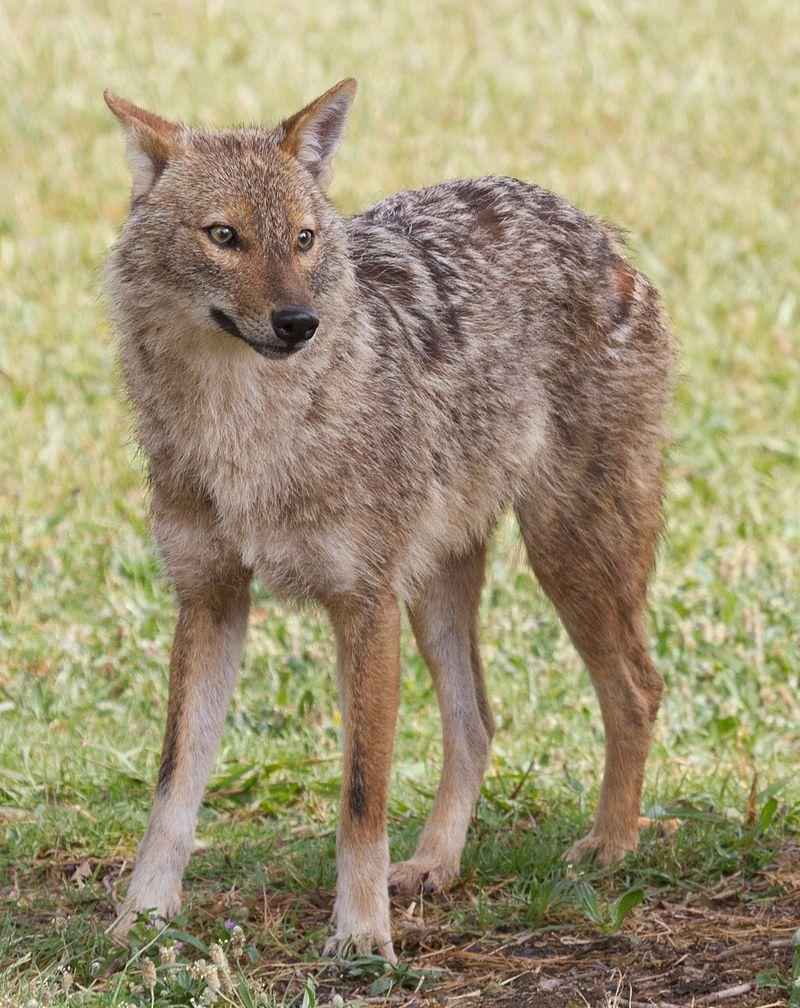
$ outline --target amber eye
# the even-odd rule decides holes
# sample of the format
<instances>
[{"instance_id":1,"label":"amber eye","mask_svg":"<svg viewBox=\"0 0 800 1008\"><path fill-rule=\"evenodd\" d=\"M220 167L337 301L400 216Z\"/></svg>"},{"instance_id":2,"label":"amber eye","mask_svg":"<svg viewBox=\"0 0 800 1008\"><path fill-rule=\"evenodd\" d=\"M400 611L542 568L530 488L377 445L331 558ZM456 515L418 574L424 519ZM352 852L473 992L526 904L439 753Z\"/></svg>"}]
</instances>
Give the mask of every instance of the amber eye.
<instances>
[{"instance_id":1,"label":"amber eye","mask_svg":"<svg viewBox=\"0 0 800 1008\"><path fill-rule=\"evenodd\" d=\"M302 229L298 235L298 245L301 251L308 251L313 245L315 236L313 231L309 229Z\"/></svg>"},{"instance_id":2,"label":"amber eye","mask_svg":"<svg viewBox=\"0 0 800 1008\"><path fill-rule=\"evenodd\" d=\"M207 233L212 241L219 246L231 246L236 244L237 236L236 231L230 226L219 224L214 224L206 229Z\"/></svg>"}]
</instances>

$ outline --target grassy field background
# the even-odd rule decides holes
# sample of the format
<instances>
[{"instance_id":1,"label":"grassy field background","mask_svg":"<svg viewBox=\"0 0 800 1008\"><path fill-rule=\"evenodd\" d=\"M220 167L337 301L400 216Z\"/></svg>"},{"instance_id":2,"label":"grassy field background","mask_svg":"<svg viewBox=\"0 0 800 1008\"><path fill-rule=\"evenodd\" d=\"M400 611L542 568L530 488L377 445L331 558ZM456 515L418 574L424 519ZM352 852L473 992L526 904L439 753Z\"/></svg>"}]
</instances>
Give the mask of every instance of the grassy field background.
<instances>
[{"instance_id":1,"label":"grassy field background","mask_svg":"<svg viewBox=\"0 0 800 1008\"><path fill-rule=\"evenodd\" d=\"M245 930L240 979L218 1004L357 1004L366 996L398 1004L684 1004L742 984L731 1005L800 1004L790 940L800 918L800 377L797 160L800 99L800 6L783 2L493 2L273 4L252 0L123 4L34 0L0 3L0 741L0 1005L188 1005L215 985L192 961L218 940L233 963L232 926ZM128 181L120 132L100 98L104 86L171 117L212 124L277 120L350 73L362 83L331 194L350 213L393 191L456 176L504 173L537 182L629 230L634 258L661 288L682 347L682 377L673 412L665 538L652 597L652 641L668 689L646 783L646 811L683 824L673 838L646 834L640 853L616 873L567 874L559 853L587 827L601 768L602 732L588 678L527 569L510 525L497 536L482 613L485 656L498 725L493 760L466 854L463 883L446 899L394 909L400 972L366 961L344 972L317 961L330 909L339 766L332 641L319 615L291 611L258 592L244 671L199 829L178 933L140 932L130 960L103 935L144 825L159 752L174 608L147 531L143 467L133 444L100 294L101 264L126 212ZM391 806L393 854L406 854L428 809L440 761L437 717L427 673L406 637L403 705ZM662 969L655 950L676 952Z\"/></svg>"}]
</instances>

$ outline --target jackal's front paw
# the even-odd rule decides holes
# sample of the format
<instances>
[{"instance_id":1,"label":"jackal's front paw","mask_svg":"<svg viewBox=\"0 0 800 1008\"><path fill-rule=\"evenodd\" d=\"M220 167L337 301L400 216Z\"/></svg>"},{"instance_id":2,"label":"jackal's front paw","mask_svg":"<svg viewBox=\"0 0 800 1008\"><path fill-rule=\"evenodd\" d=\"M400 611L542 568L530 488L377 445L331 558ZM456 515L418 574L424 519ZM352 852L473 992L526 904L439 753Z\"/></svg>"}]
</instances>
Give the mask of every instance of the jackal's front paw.
<instances>
[{"instance_id":1,"label":"jackal's front paw","mask_svg":"<svg viewBox=\"0 0 800 1008\"><path fill-rule=\"evenodd\" d=\"M388 879L390 893L410 897L417 896L421 892L431 894L444 891L452 884L459 872L459 864L448 861L423 858L413 858L407 861L391 864Z\"/></svg>"},{"instance_id":2,"label":"jackal's front paw","mask_svg":"<svg viewBox=\"0 0 800 1008\"><path fill-rule=\"evenodd\" d=\"M181 906L181 889L180 882L172 882L162 879L160 886L152 885L143 889L134 886L135 879L133 878L125 901L117 908L118 914L109 931L112 938L117 944L126 944L129 932L140 913L149 912L152 918L158 922L169 921L179 913Z\"/></svg>"},{"instance_id":3,"label":"jackal's front paw","mask_svg":"<svg viewBox=\"0 0 800 1008\"><path fill-rule=\"evenodd\" d=\"M396 963L397 959L392 944L388 901L385 897L371 912L360 914L344 900L338 899L335 911L336 929L334 934L326 943L323 953L325 957L346 958L365 956L376 953L391 963Z\"/></svg>"},{"instance_id":4,"label":"jackal's front paw","mask_svg":"<svg viewBox=\"0 0 800 1008\"><path fill-rule=\"evenodd\" d=\"M392 964L397 964L397 957L394 951L391 935L360 933L342 936L338 932L326 942L322 955L329 958L347 959L378 954Z\"/></svg>"}]
</instances>

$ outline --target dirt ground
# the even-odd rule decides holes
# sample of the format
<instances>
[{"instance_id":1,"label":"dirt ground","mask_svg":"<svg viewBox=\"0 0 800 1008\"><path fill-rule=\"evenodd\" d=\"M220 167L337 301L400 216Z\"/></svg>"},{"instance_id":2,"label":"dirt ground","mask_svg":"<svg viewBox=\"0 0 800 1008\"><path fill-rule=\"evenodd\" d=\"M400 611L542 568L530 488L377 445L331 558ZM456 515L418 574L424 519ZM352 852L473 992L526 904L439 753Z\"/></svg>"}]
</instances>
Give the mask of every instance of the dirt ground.
<instances>
[{"instance_id":1,"label":"dirt ground","mask_svg":"<svg viewBox=\"0 0 800 1008\"><path fill-rule=\"evenodd\" d=\"M505 1006L530 1005L539 1008L566 1008L571 1005L674 1006L725 1004L739 1008L787 1004L785 996L775 989L757 988L756 975L771 972L785 977L790 973L793 935L800 922L800 890L760 908L756 902L745 912L738 893L727 889L716 898L673 904L664 901L648 908L624 934L599 939L572 932L545 936L517 935L502 945L475 942L422 952L413 957L416 965L445 966L453 975L428 996L397 996L394 1001L405 1008L469 1003Z\"/></svg>"},{"instance_id":2,"label":"dirt ground","mask_svg":"<svg viewBox=\"0 0 800 1008\"><path fill-rule=\"evenodd\" d=\"M395 921L400 920L397 946L416 969L443 969L441 979L426 992L399 991L386 996L365 998L365 1003L397 1005L406 1008L467 1005L550 1008L585 1006L604 1008L691 1008L717 1004L732 1008L777 1008L788 1004L785 984L792 971L793 937L800 924L800 845L783 851L775 869L745 883L733 875L712 889L672 902L665 899L640 908L619 934L606 937L572 928L494 936L492 940L473 940L437 929L435 908L422 926L414 915L395 907ZM319 997L326 991L344 993L341 981L327 984L324 976L319 979Z\"/></svg>"},{"instance_id":3,"label":"dirt ground","mask_svg":"<svg viewBox=\"0 0 800 1008\"><path fill-rule=\"evenodd\" d=\"M349 975L338 964L304 960L269 940L252 968L253 976L294 1003L310 974L315 978L318 1005L330 1006L336 993L349 1004L395 1006L399 1008L452 1008L475 1005L505 1008L694 1008L719 1004L726 1008L777 1008L788 1004L787 983L792 973L793 939L800 925L800 844L786 844L771 868L748 880L732 875L703 891L643 904L627 918L620 933L605 936L585 925L568 924L528 932L494 930L489 937L449 930L445 923L453 906L445 896L424 905L395 903L393 914L395 948L412 971L403 987L379 994L369 992L377 974ZM326 928L332 905L332 894L324 890L299 894L266 890L254 901L233 890L193 902L193 914L199 929L246 907L251 928L275 937L288 913L305 933ZM101 869L105 891L110 894L124 864L104 863ZM61 863L56 872L63 878L74 879L76 865ZM98 914L111 913L110 900L97 900ZM108 974L123 967L124 957L109 966ZM38 921L41 927L52 925L52 913ZM424 987L414 988L423 975L427 977ZM465 894L451 897L457 903ZM35 914L28 914L34 928Z\"/></svg>"}]
</instances>

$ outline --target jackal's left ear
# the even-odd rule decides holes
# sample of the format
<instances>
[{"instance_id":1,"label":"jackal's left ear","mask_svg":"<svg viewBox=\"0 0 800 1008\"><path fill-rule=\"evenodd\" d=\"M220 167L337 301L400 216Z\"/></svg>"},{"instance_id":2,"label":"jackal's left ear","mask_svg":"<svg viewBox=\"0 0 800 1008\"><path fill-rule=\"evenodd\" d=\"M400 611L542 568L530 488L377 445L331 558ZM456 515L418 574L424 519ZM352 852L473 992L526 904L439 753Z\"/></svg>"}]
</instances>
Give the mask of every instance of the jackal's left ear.
<instances>
[{"instance_id":1,"label":"jackal's left ear","mask_svg":"<svg viewBox=\"0 0 800 1008\"><path fill-rule=\"evenodd\" d=\"M150 190L180 146L180 138L183 128L179 124L173 123L145 110L122 98L116 96L106 89L104 96L106 104L124 127L127 139L127 153L132 176L132 197L134 201Z\"/></svg>"},{"instance_id":2,"label":"jackal's left ear","mask_svg":"<svg viewBox=\"0 0 800 1008\"><path fill-rule=\"evenodd\" d=\"M357 84L354 79L349 78L341 81L293 116L281 123L278 128L281 148L296 158L311 174L324 191L330 181L332 157L340 141L349 109L356 92Z\"/></svg>"}]
</instances>

